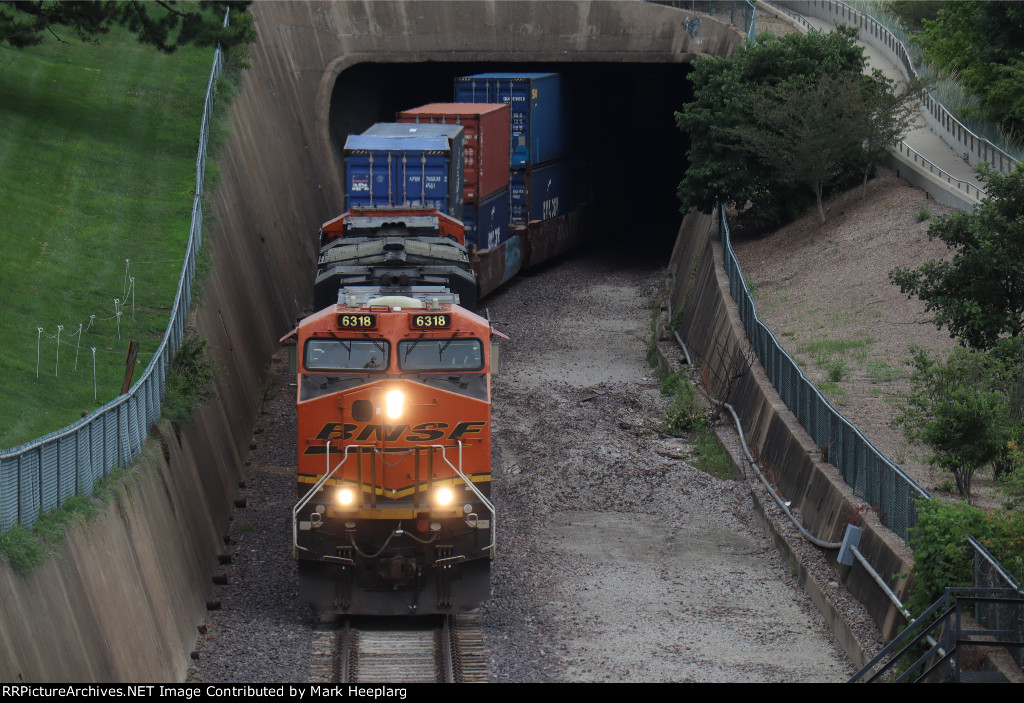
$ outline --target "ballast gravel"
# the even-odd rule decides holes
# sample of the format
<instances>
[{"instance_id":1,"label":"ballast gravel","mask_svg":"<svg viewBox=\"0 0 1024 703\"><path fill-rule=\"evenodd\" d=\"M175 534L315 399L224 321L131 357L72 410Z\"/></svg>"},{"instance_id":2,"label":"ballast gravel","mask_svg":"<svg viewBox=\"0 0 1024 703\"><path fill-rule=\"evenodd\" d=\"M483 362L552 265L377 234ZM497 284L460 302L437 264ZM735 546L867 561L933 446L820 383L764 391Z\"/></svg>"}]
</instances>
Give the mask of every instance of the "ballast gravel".
<instances>
[{"instance_id":1,"label":"ballast gravel","mask_svg":"<svg viewBox=\"0 0 1024 703\"><path fill-rule=\"evenodd\" d=\"M757 525L748 482L713 478L691 466L695 449L691 441L655 432L667 402L645 357L651 334L651 310L665 273L660 263L625 260L617 253L562 259L525 275L483 301L495 328L512 338L502 343L500 371L493 384L494 474L493 497L498 509L498 552L492 567L492 597L480 610L491 681L502 682L645 681L842 682L855 670L792 573ZM308 681L313 629L307 607L298 602L298 583L290 548L290 511L294 501L294 388L279 362L254 431L254 448L241 493L247 504L235 512L225 550L233 560L220 569L228 584L212 586L208 600L217 602L200 630L187 682ZM832 599L844 602L844 617L869 646L877 636L860 607L836 583ZM826 561L811 549L805 561L825 587L833 580Z\"/></svg>"}]
</instances>

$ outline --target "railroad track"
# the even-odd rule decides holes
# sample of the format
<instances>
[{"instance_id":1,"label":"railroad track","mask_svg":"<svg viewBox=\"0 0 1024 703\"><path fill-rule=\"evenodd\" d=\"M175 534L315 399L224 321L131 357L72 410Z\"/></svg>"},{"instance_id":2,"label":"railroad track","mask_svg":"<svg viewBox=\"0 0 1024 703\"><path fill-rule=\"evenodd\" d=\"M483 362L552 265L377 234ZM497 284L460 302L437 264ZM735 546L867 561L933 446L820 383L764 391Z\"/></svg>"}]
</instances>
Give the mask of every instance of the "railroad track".
<instances>
[{"instance_id":1,"label":"railroad track","mask_svg":"<svg viewBox=\"0 0 1024 703\"><path fill-rule=\"evenodd\" d=\"M486 665L478 619L475 613L457 615L409 618L345 618L338 627L314 631L310 683L353 683L376 682L401 683L457 683L486 682Z\"/></svg>"}]
</instances>

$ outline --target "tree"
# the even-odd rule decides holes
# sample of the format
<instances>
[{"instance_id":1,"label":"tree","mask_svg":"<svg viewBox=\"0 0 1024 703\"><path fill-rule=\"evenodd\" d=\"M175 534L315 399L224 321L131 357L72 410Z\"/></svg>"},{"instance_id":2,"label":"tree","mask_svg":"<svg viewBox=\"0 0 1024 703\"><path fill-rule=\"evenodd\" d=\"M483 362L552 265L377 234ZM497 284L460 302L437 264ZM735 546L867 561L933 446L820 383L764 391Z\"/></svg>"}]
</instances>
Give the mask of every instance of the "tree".
<instances>
[{"instance_id":1,"label":"tree","mask_svg":"<svg viewBox=\"0 0 1024 703\"><path fill-rule=\"evenodd\" d=\"M900 84L898 88L893 80L885 77L880 70L874 69L870 80L865 83L864 122L861 128L864 136L865 165L862 186L862 199L866 194L867 182L872 169L885 158L888 148L901 141L918 114L917 98L925 87L924 82L917 78Z\"/></svg>"},{"instance_id":2,"label":"tree","mask_svg":"<svg viewBox=\"0 0 1024 703\"><path fill-rule=\"evenodd\" d=\"M979 98L977 106L969 110L979 117L999 122L1010 132L1020 132L1024 127L1024 90L1019 82L1023 71L1021 63L1024 58L1024 3L1003 1L977 2L966 0L952 0L944 5L933 20L923 20L923 29L913 40L923 48L929 61L942 69L958 75L965 88Z\"/></svg>"},{"instance_id":3,"label":"tree","mask_svg":"<svg viewBox=\"0 0 1024 703\"><path fill-rule=\"evenodd\" d=\"M250 43L256 37L248 11L249 1L203 1L183 5L176 0L159 0L155 2L143 2L139 0L82 2L62 0L0 0L0 41L20 49L40 44L48 34L64 42L61 34L72 30L82 42L96 42L97 36L107 33L114 26L123 26L135 34L140 43L152 46L165 53L173 53L179 46L190 45L214 47L219 43L226 49ZM227 27L222 26L226 9L232 10L231 21Z\"/></svg>"},{"instance_id":4,"label":"tree","mask_svg":"<svg viewBox=\"0 0 1024 703\"><path fill-rule=\"evenodd\" d=\"M994 354L957 347L953 350L945 363L937 362L927 351L919 350L913 360L914 371L911 378L913 388L897 421L902 424L909 440L921 442L930 448L929 463L952 472L958 494L970 500L972 479L976 471L994 461L1007 448L1010 410L1004 390L1000 387L1009 371Z\"/></svg>"},{"instance_id":5,"label":"tree","mask_svg":"<svg viewBox=\"0 0 1024 703\"><path fill-rule=\"evenodd\" d=\"M865 64L863 49L855 44L856 28L842 27L830 33L791 34L780 38L763 34L752 44L740 46L731 57L703 57L694 61L691 74L695 99L676 113L677 125L690 136L689 165L678 192L685 212L693 207L710 213L718 203L733 203L742 208L749 202L754 205L743 216L748 223L772 226L799 212L807 201L806 188L769 160L750 157L750 150L743 147L743 136L735 130L750 124L752 112L749 102L764 91L788 82L792 86L819 76L860 76Z\"/></svg>"},{"instance_id":6,"label":"tree","mask_svg":"<svg viewBox=\"0 0 1024 703\"><path fill-rule=\"evenodd\" d=\"M921 31L923 20L934 20L937 14L946 4L945 0L891 0L885 4L887 9L897 15L905 26L912 31Z\"/></svg>"},{"instance_id":7,"label":"tree","mask_svg":"<svg viewBox=\"0 0 1024 703\"><path fill-rule=\"evenodd\" d=\"M1020 448L1024 443L1024 336L999 339L988 353L995 359L998 375L992 379L992 386L1005 395L1007 406L1006 425L1002 431L1006 439L993 463L994 477L997 481L1006 478L1024 488L1024 455ZM1008 475L1016 471L1017 475L1012 477Z\"/></svg>"},{"instance_id":8,"label":"tree","mask_svg":"<svg viewBox=\"0 0 1024 703\"><path fill-rule=\"evenodd\" d=\"M794 183L810 190L815 195L820 223L827 221L822 200L826 187L840 176L843 163L852 161L861 148L862 128L867 124L865 104L861 97L863 79L861 75L841 74L837 76L822 73L808 78L803 77L773 86L763 86L750 95L744 108L747 113L745 123L726 132L736 138L732 148L747 152L777 172L780 182Z\"/></svg>"},{"instance_id":9,"label":"tree","mask_svg":"<svg viewBox=\"0 0 1024 703\"><path fill-rule=\"evenodd\" d=\"M951 336L976 349L990 349L1002 335L1019 336L1024 330L1024 169L1019 167L1009 174L1002 174L981 163L978 171L989 195L971 212L960 211L937 219L929 228L928 239L940 239L956 252L951 260L930 260L918 269L897 268L890 272L890 280L910 297L915 295L925 302L927 310L935 312L934 322L939 327L948 327Z\"/></svg>"}]
</instances>

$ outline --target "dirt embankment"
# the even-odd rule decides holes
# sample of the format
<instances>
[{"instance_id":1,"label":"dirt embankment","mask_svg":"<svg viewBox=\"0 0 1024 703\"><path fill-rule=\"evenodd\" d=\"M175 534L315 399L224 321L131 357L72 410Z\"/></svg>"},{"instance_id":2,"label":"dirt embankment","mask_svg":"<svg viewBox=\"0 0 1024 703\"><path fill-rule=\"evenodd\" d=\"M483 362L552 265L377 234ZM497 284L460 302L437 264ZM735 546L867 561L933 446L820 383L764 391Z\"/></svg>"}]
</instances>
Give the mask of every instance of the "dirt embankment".
<instances>
[{"instance_id":1,"label":"dirt embankment","mask_svg":"<svg viewBox=\"0 0 1024 703\"><path fill-rule=\"evenodd\" d=\"M954 210L928 198L925 192L896 177L890 170L881 168L862 199L859 186L830 202L825 225L820 225L814 212L767 236L752 238L735 235L733 243L762 320L833 405L857 426L887 456L902 467L931 494L953 497L951 475L924 463L924 448L907 443L901 428L891 425L909 389L910 361L915 347L943 353L955 344L946 330L937 329L921 300L908 298L888 280L890 271L897 266L918 267L929 259L942 259L950 254L944 243L927 239L927 231L934 218ZM981 472L975 478L975 502L985 507L998 505L989 474Z\"/></svg>"}]
</instances>

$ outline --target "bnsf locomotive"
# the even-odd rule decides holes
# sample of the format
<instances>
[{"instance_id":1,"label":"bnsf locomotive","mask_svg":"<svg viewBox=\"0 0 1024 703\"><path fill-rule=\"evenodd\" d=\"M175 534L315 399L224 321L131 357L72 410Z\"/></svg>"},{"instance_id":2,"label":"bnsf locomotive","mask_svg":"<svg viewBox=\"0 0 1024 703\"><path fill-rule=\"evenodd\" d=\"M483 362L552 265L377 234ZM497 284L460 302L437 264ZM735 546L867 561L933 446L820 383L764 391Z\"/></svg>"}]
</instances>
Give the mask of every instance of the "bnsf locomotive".
<instances>
[{"instance_id":1,"label":"bnsf locomotive","mask_svg":"<svg viewBox=\"0 0 1024 703\"><path fill-rule=\"evenodd\" d=\"M334 303L302 321L290 335L297 347L298 501L293 510L293 548L299 567L302 596L324 621L340 614L396 615L459 612L474 608L489 595L489 563L495 552L495 511L490 499L491 456L490 379L493 363L492 341L503 336L484 318L458 305L454 285L428 285L436 270L424 275L422 265L400 265L402 256L388 261L387 252L405 254L428 242L458 252L458 238L425 233L396 240L397 232L430 222L459 232L459 223L429 211L381 210L348 214L351 237L337 236L343 222L335 220L325 225L319 280L335 280L337 264L331 252L339 246L361 247L367 253L366 276L379 285L342 286Z\"/></svg>"},{"instance_id":2,"label":"bnsf locomotive","mask_svg":"<svg viewBox=\"0 0 1024 703\"><path fill-rule=\"evenodd\" d=\"M479 299L525 269L569 249L579 240L585 208L573 194L559 75L493 73L455 80L456 103L435 103L398 114L398 123L376 124L361 135L349 135L344 150L346 212L321 226L314 298L317 311L289 334L297 352L298 500L292 514L293 551L298 561L302 594L323 621L344 614L394 615L459 612L474 608L490 594L489 567L495 551L495 510L490 500L491 456L491 374L496 368L496 339L504 337L473 311Z\"/></svg>"}]
</instances>

